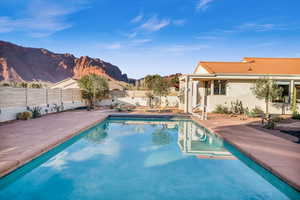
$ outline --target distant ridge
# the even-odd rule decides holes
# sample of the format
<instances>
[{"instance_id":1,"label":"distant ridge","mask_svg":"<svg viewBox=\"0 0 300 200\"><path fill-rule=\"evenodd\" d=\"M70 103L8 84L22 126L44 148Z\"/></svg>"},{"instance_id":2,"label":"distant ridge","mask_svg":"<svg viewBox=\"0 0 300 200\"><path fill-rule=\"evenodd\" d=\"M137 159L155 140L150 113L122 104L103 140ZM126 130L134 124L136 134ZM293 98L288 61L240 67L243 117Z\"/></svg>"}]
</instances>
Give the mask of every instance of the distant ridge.
<instances>
[{"instance_id":1,"label":"distant ridge","mask_svg":"<svg viewBox=\"0 0 300 200\"><path fill-rule=\"evenodd\" d=\"M93 73L104 76L108 78L129 83L133 83L135 79L129 79L125 73L124 75L118 67L97 58L91 58L87 56L82 56L78 58L71 54L66 53L64 54L58 54L42 48L32 48L19 46L9 42L4 41L0 41L0 80L9 81L42 81L57 82L70 77L79 78L86 74Z\"/></svg>"}]
</instances>

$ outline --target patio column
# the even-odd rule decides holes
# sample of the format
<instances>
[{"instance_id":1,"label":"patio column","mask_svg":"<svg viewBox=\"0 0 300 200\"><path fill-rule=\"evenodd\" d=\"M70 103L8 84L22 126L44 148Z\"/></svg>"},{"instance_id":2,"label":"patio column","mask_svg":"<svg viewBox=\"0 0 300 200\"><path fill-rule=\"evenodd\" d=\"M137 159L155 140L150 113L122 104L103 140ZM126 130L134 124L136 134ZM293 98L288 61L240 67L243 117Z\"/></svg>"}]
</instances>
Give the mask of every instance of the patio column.
<instances>
[{"instance_id":1,"label":"patio column","mask_svg":"<svg viewBox=\"0 0 300 200\"><path fill-rule=\"evenodd\" d=\"M192 91L193 89L192 94L192 109L196 106L198 102L197 103L198 95L198 81L192 81Z\"/></svg>"},{"instance_id":2,"label":"patio column","mask_svg":"<svg viewBox=\"0 0 300 200\"><path fill-rule=\"evenodd\" d=\"M296 81L292 80L290 82L290 92L289 96L290 100L290 103L292 103L293 94L295 86L295 82Z\"/></svg>"},{"instance_id":3,"label":"patio column","mask_svg":"<svg viewBox=\"0 0 300 200\"><path fill-rule=\"evenodd\" d=\"M189 100L188 96L189 98L188 92L189 94L189 78L187 75L185 78L185 83L184 98L184 112L187 113L188 113L188 104Z\"/></svg>"}]
</instances>

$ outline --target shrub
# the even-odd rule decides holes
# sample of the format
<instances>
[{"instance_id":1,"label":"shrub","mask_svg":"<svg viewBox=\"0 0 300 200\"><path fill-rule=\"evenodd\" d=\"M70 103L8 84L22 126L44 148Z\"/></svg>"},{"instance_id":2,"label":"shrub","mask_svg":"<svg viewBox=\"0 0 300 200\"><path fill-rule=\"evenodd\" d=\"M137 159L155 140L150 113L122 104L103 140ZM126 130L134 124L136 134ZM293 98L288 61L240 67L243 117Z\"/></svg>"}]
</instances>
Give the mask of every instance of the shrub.
<instances>
[{"instance_id":1,"label":"shrub","mask_svg":"<svg viewBox=\"0 0 300 200\"><path fill-rule=\"evenodd\" d=\"M274 120L270 119L269 119L265 125L263 127L267 129L274 129L276 125Z\"/></svg>"},{"instance_id":2,"label":"shrub","mask_svg":"<svg viewBox=\"0 0 300 200\"><path fill-rule=\"evenodd\" d=\"M244 114L245 112L245 110L243 106L242 101L236 100L235 102L231 102L231 113L241 115L239 114Z\"/></svg>"},{"instance_id":3,"label":"shrub","mask_svg":"<svg viewBox=\"0 0 300 200\"><path fill-rule=\"evenodd\" d=\"M17 119L20 120L27 120L31 118L32 117L32 113L27 111L23 112L17 114Z\"/></svg>"},{"instance_id":4,"label":"shrub","mask_svg":"<svg viewBox=\"0 0 300 200\"><path fill-rule=\"evenodd\" d=\"M37 106L36 107L30 108L27 109L32 113L32 118L37 118L42 116L41 111L41 107Z\"/></svg>"},{"instance_id":5,"label":"shrub","mask_svg":"<svg viewBox=\"0 0 300 200\"><path fill-rule=\"evenodd\" d=\"M300 114L297 112L293 112L292 117L292 119L299 120L300 120Z\"/></svg>"},{"instance_id":6,"label":"shrub","mask_svg":"<svg viewBox=\"0 0 300 200\"><path fill-rule=\"evenodd\" d=\"M258 107L255 107L255 108L251 110L252 111L245 113L250 117L262 117L264 115L264 111Z\"/></svg>"},{"instance_id":7,"label":"shrub","mask_svg":"<svg viewBox=\"0 0 300 200\"><path fill-rule=\"evenodd\" d=\"M230 114L230 112L228 108L229 107L224 106L219 104L220 105L217 105L214 111L213 112L213 113L224 114Z\"/></svg>"}]
</instances>

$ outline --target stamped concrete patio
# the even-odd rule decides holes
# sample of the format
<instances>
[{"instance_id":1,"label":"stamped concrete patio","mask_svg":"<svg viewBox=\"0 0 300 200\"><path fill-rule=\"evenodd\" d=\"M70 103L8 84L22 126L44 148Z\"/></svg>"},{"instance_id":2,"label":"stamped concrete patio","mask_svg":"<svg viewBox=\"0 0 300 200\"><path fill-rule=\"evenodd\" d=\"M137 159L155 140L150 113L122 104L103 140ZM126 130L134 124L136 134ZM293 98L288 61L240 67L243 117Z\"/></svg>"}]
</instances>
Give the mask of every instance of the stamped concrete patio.
<instances>
[{"instance_id":1,"label":"stamped concrete patio","mask_svg":"<svg viewBox=\"0 0 300 200\"><path fill-rule=\"evenodd\" d=\"M52 114L39 118L26 121L16 121L6 124L0 126L0 177L12 171L22 165L30 161L34 158L49 150L55 146L67 140L83 130L101 121L107 117L109 113L104 111L93 111L89 112L85 111L73 111L71 112L65 112L56 114Z\"/></svg>"},{"instance_id":2,"label":"stamped concrete patio","mask_svg":"<svg viewBox=\"0 0 300 200\"><path fill-rule=\"evenodd\" d=\"M237 118L221 117L205 121L201 121L196 118L193 119L207 128L237 148L249 157L276 175L299 191L300 191L300 145L268 133L262 130L258 130L248 126L249 121L244 121Z\"/></svg>"}]
</instances>

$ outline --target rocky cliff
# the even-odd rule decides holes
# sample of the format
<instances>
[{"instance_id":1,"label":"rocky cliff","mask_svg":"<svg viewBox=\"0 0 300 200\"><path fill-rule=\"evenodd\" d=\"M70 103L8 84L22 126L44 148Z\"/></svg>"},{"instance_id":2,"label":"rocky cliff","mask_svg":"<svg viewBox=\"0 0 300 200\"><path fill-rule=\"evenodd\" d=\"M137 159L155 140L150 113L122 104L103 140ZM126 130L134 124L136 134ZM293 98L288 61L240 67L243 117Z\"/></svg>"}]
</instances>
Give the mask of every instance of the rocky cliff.
<instances>
[{"instance_id":1,"label":"rocky cliff","mask_svg":"<svg viewBox=\"0 0 300 200\"><path fill-rule=\"evenodd\" d=\"M90 73L94 73L108 77L119 81L132 82L132 80L128 78L126 74L122 74L121 70L116 66L96 58L92 58L84 56L77 58L71 54L57 54L41 48L31 48L23 47L4 41L0 41L0 80L11 81L35 81L39 80L44 81L57 82L70 77L80 78L82 76Z\"/></svg>"}]
</instances>

